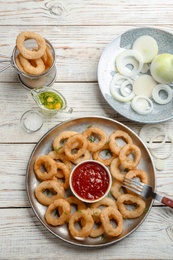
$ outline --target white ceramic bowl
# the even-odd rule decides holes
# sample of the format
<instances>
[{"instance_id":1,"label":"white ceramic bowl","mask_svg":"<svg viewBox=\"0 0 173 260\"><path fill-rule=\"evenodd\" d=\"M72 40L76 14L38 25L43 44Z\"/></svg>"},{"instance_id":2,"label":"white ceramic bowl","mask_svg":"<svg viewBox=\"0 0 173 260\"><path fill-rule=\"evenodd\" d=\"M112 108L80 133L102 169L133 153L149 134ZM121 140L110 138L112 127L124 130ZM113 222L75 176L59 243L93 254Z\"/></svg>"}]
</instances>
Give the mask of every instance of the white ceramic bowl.
<instances>
[{"instance_id":1,"label":"white ceramic bowl","mask_svg":"<svg viewBox=\"0 0 173 260\"><path fill-rule=\"evenodd\" d=\"M87 160L80 163L74 167L70 175L70 186L71 190L76 197L80 200L87 203L93 203L98 201L102 199L107 195L110 190L112 183L112 177L110 172L107 167L103 164L97 161L91 160Z\"/></svg>"}]
</instances>

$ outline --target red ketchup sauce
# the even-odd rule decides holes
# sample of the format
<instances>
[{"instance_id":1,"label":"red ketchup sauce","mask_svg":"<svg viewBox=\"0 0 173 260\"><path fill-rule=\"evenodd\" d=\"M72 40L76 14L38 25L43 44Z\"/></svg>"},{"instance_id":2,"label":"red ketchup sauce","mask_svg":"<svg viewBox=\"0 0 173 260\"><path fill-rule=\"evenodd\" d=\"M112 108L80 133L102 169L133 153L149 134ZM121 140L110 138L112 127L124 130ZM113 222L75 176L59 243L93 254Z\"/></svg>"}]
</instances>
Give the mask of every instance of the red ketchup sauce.
<instances>
[{"instance_id":1,"label":"red ketchup sauce","mask_svg":"<svg viewBox=\"0 0 173 260\"><path fill-rule=\"evenodd\" d=\"M107 172L103 166L95 162L84 162L75 169L73 173L71 182L74 190L78 196L84 199L90 200L90 201L98 199L104 195L107 191L109 186L109 176Z\"/></svg>"}]
</instances>

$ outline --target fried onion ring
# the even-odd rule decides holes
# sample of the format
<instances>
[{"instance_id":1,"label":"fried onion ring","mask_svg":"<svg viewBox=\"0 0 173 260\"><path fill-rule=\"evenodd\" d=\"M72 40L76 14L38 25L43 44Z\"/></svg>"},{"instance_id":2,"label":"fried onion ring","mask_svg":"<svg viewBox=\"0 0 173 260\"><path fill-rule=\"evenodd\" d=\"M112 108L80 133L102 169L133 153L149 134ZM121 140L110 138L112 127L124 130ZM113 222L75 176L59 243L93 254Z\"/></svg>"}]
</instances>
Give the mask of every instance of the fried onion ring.
<instances>
[{"instance_id":1,"label":"fried onion ring","mask_svg":"<svg viewBox=\"0 0 173 260\"><path fill-rule=\"evenodd\" d=\"M77 165L78 164L82 162L82 161L89 160L91 158L91 154L87 149L86 152L77 159L75 160L71 160L73 164Z\"/></svg>"},{"instance_id":2,"label":"fried onion ring","mask_svg":"<svg viewBox=\"0 0 173 260\"><path fill-rule=\"evenodd\" d=\"M69 188L69 184L70 172L66 165L60 162L56 162L57 172L59 171L61 171L59 172L63 174L63 178L58 176L61 176L57 173L55 176L54 174L53 180L57 180L64 188L65 190ZM66 179L65 180L63 183L62 179Z\"/></svg>"},{"instance_id":3,"label":"fried onion ring","mask_svg":"<svg viewBox=\"0 0 173 260\"><path fill-rule=\"evenodd\" d=\"M37 177L41 180L47 180L52 178L57 173L57 169L56 162L51 158L47 155L40 155L36 160L34 166L34 170ZM43 172L41 168L41 167L43 167Z\"/></svg>"},{"instance_id":4,"label":"fried onion ring","mask_svg":"<svg viewBox=\"0 0 173 260\"><path fill-rule=\"evenodd\" d=\"M37 59L41 57L45 53L46 49L46 44L45 39L38 34L34 32L32 32L26 31L28 32L23 32L18 35L16 40L16 44L17 48L24 58L25 57L27 59ZM30 50L26 48L25 49L24 42L29 39L33 39L37 42L38 46L38 50Z\"/></svg>"},{"instance_id":5,"label":"fried onion ring","mask_svg":"<svg viewBox=\"0 0 173 260\"><path fill-rule=\"evenodd\" d=\"M69 137L69 138L65 144L64 147L65 156L66 155L68 159L72 160L76 160L77 159L81 156L86 152L87 148L88 145L87 140L84 136L80 134L76 134L76 135ZM74 153L73 152L74 149L76 149Z\"/></svg>"},{"instance_id":6,"label":"fried onion ring","mask_svg":"<svg viewBox=\"0 0 173 260\"><path fill-rule=\"evenodd\" d=\"M102 211L98 208L89 208L89 212L90 211L93 218L94 222L95 225L93 227L89 236L94 238L95 237L101 236L104 232L104 230L100 217Z\"/></svg>"},{"instance_id":7,"label":"fried onion ring","mask_svg":"<svg viewBox=\"0 0 173 260\"><path fill-rule=\"evenodd\" d=\"M113 153L110 150L109 145L107 142L102 148L93 153L93 159L102 163L106 166L109 166L114 158L115 157ZM102 157L103 152L104 154Z\"/></svg>"},{"instance_id":8,"label":"fried onion ring","mask_svg":"<svg viewBox=\"0 0 173 260\"><path fill-rule=\"evenodd\" d=\"M78 134L78 132L74 131L64 131L60 133L59 133L53 141L53 144L52 145L54 150L58 153L63 153L64 151L64 145L68 138L76 134Z\"/></svg>"},{"instance_id":9,"label":"fried onion ring","mask_svg":"<svg viewBox=\"0 0 173 260\"><path fill-rule=\"evenodd\" d=\"M126 172L124 168L122 166L120 162L118 157L116 158L114 158L110 165L110 171L113 177L119 181L122 182L124 178Z\"/></svg>"},{"instance_id":10,"label":"fried onion ring","mask_svg":"<svg viewBox=\"0 0 173 260\"><path fill-rule=\"evenodd\" d=\"M49 205L45 213L45 218L48 224L52 225L53 226L57 226L65 224L68 219L71 212L70 204L64 199L58 199L54 201L54 202ZM62 212L60 215L59 211L59 207L62 211ZM58 210L58 214L53 214L53 213Z\"/></svg>"},{"instance_id":11,"label":"fried onion ring","mask_svg":"<svg viewBox=\"0 0 173 260\"><path fill-rule=\"evenodd\" d=\"M65 194L64 189L59 183L52 180L42 181L36 188L35 191L35 195L38 201L43 205L47 206L51 204L54 200L61 198L63 198ZM50 192L51 196L49 194Z\"/></svg>"},{"instance_id":12,"label":"fried onion ring","mask_svg":"<svg viewBox=\"0 0 173 260\"><path fill-rule=\"evenodd\" d=\"M71 161L66 158L66 157L63 153L59 154L58 152L52 151L50 152L49 152L48 156L49 156L57 162L60 162L65 164L69 170L70 172L72 169L72 165ZM63 177L63 174L61 174L60 177Z\"/></svg>"},{"instance_id":13,"label":"fried onion ring","mask_svg":"<svg viewBox=\"0 0 173 260\"><path fill-rule=\"evenodd\" d=\"M125 194L125 189L122 185L122 183L116 180L114 180L111 187L110 192L115 199L119 199L117 198L123 194Z\"/></svg>"},{"instance_id":14,"label":"fried onion ring","mask_svg":"<svg viewBox=\"0 0 173 260\"><path fill-rule=\"evenodd\" d=\"M100 149L105 145L107 140L107 136L105 132L103 131L105 130L99 129L101 128L90 126L92 127L90 127L83 132L82 134L88 141L88 150L92 152L94 152ZM95 141L98 139L98 142Z\"/></svg>"},{"instance_id":15,"label":"fried onion ring","mask_svg":"<svg viewBox=\"0 0 173 260\"><path fill-rule=\"evenodd\" d=\"M31 75L38 75L44 72L45 70L45 66L43 60L40 58L35 59L31 61L32 60L28 60L20 54L18 55L20 62L20 63L24 69L26 73L30 74Z\"/></svg>"},{"instance_id":16,"label":"fried onion ring","mask_svg":"<svg viewBox=\"0 0 173 260\"><path fill-rule=\"evenodd\" d=\"M50 48L47 44L46 49L46 50L42 57L41 57L45 65L45 70L49 69L52 65L53 63L53 57L50 50Z\"/></svg>"},{"instance_id":17,"label":"fried onion ring","mask_svg":"<svg viewBox=\"0 0 173 260\"><path fill-rule=\"evenodd\" d=\"M124 168L130 169L130 170L135 168L139 163L141 158L141 152L140 148L137 148L139 147L133 144L126 144L121 150L119 156L120 163L121 163ZM134 157L132 159L128 156L131 155Z\"/></svg>"},{"instance_id":18,"label":"fried onion ring","mask_svg":"<svg viewBox=\"0 0 173 260\"><path fill-rule=\"evenodd\" d=\"M70 218L69 221L69 230L72 236L75 237L84 237L89 236L94 225L94 221L90 212L90 211L86 209L87 210L83 210L75 212ZM84 225L79 230L76 228L75 223L80 222L81 222L82 219Z\"/></svg>"},{"instance_id":19,"label":"fried onion ring","mask_svg":"<svg viewBox=\"0 0 173 260\"><path fill-rule=\"evenodd\" d=\"M145 201L139 196L137 195L127 194L125 194L118 197L117 201L117 205L119 210L121 213L123 217L123 218L127 218L127 219L131 218L133 219L138 217L142 215L145 209L146 205ZM132 208L128 209L127 208L125 205L131 205L135 206L135 209Z\"/></svg>"},{"instance_id":20,"label":"fried onion ring","mask_svg":"<svg viewBox=\"0 0 173 260\"><path fill-rule=\"evenodd\" d=\"M109 141L109 146L111 150L114 154L119 155L120 151L124 145L123 143L123 145L119 145L117 139L122 139L127 144L132 144L133 142L129 134L124 131L120 130L115 130L110 136L109 138L110 142Z\"/></svg>"},{"instance_id":21,"label":"fried onion ring","mask_svg":"<svg viewBox=\"0 0 173 260\"><path fill-rule=\"evenodd\" d=\"M109 236L116 237L122 233L123 225L123 219L121 213L116 209L112 207L107 207L102 210L100 217L102 224L104 228L105 233L109 235ZM111 220L115 220L113 221L117 224L116 225L114 228L112 224L111 225Z\"/></svg>"},{"instance_id":22,"label":"fried onion ring","mask_svg":"<svg viewBox=\"0 0 173 260\"><path fill-rule=\"evenodd\" d=\"M99 208L99 207L101 208L110 206L116 208L117 210L117 207L116 202L112 199L108 197L106 197L101 200L97 202L91 204L90 208Z\"/></svg>"}]
</instances>

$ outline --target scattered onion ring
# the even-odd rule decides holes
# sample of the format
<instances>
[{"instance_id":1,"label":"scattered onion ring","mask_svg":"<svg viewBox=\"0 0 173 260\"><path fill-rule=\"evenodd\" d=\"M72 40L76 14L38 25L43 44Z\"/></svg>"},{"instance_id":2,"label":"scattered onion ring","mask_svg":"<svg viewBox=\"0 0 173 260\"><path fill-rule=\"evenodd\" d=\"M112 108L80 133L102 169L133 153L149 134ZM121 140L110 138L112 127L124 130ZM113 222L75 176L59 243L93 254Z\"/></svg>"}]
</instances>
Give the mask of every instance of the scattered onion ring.
<instances>
[{"instance_id":1,"label":"scattered onion ring","mask_svg":"<svg viewBox=\"0 0 173 260\"><path fill-rule=\"evenodd\" d=\"M147 97L142 95L139 95L135 96L131 102L131 106L134 111L141 115L146 115L152 112L153 108L153 102ZM141 101L143 102L142 107L141 106Z\"/></svg>"},{"instance_id":2,"label":"scattered onion ring","mask_svg":"<svg viewBox=\"0 0 173 260\"><path fill-rule=\"evenodd\" d=\"M119 72L124 75L128 77L132 77L137 75L141 70L143 66L143 59L140 53L134 50L124 50L124 51L117 55L116 61L116 65ZM127 66L129 63L129 57L136 60L138 63L138 67L134 66L131 71ZM133 66L132 62L131 63Z\"/></svg>"},{"instance_id":3,"label":"scattered onion ring","mask_svg":"<svg viewBox=\"0 0 173 260\"><path fill-rule=\"evenodd\" d=\"M165 159L169 157L173 154L173 137L170 135L168 135L169 140L170 138L171 143L171 147L169 152L167 153L169 154L161 155L155 154L157 153L153 150L155 149L150 149L151 154L156 158L159 159Z\"/></svg>"},{"instance_id":4,"label":"scattered onion ring","mask_svg":"<svg viewBox=\"0 0 173 260\"><path fill-rule=\"evenodd\" d=\"M173 95L173 92L171 88L169 88L171 87L165 84L159 84L155 86L152 92L152 96L155 102L159 104L165 104L169 103L172 99ZM159 93L161 93L159 92L163 91L167 93L167 98L165 98L163 99Z\"/></svg>"},{"instance_id":5,"label":"scattered onion ring","mask_svg":"<svg viewBox=\"0 0 173 260\"><path fill-rule=\"evenodd\" d=\"M160 147L165 143L167 136L167 134L165 128L164 129L163 125L159 124L151 124L149 125L147 124L143 126L140 131L139 135L140 137L148 148L151 149L159 148ZM154 136L152 140L151 138L151 143L149 140L149 144L146 139L146 134L147 132L151 132L151 128L152 129L155 128L159 130L161 132L156 136L160 135L159 136L163 135L164 137L164 138L161 143L154 143L153 145L152 141L154 140L155 136Z\"/></svg>"}]
</instances>

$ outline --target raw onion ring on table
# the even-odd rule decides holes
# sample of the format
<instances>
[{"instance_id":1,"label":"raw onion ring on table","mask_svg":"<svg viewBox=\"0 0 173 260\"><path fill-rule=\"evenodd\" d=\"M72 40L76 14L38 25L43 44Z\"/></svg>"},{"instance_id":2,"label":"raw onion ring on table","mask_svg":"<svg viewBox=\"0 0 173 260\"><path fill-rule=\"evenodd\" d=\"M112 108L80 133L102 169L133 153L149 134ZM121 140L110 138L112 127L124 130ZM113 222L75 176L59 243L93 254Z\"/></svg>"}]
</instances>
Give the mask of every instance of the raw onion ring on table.
<instances>
[{"instance_id":1,"label":"raw onion ring on table","mask_svg":"<svg viewBox=\"0 0 173 260\"><path fill-rule=\"evenodd\" d=\"M118 139L122 139L126 144L132 144L133 142L133 141L129 134L124 131L120 130L115 130L109 137L109 146L111 150L114 154L119 155L120 151L124 145L125 144L121 145L118 145Z\"/></svg>"},{"instance_id":2,"label":"raw onion ring on table","mask_svg":"<svg viewBox=\"0 0 173 260\"><path fill-rule=\"evenodd\" d=\"M119 196L120 196L126 193L125 191L127 190L123 187L121 182L117 180L114 180L111 187L110 192L113 197L117 200Z\"/></svg>"},{"instance_id":3,"label":"raw onion ring on table","mask_svg":"<svg viewBox=\"0 0 173 260\"><path fill-rule=\"evenodd\" d=\"M58 199L49 205L45 213L45 218L48 224L52 225L53 226L57 226L65 224L67 220L68 220L71 213L71 211L70 204L64 199ZM58 211L57 217L54 213L57 209ZM61 209L61 213L60 214L59 209Z\"/></svg>"},{"instance_id":4,"label":"raw onion ring on table","mask_svg":"<svg viewBox=\"0 0 173 260\"><path fill-rule=\"evenodd\" d=\"M139 196L137 195L128 194L124 194L124 195L119 196L117 200L117 206L123 217L123 218L132 219L136 218L142 215L145 209L146 205L145 201ZM131 205L135 206L135 209L129 208L131 209L127 209L126 205Z\"/></svg>"},{"instance_id":5,"label":"raw onion ring on table","mask_svg":"<svg viewBox=\"0 0 173 260\"><path fill-rule=\"evenodd\" d=\"M53 143L52 145L54 150L58 153L63 153L64 151L64 146L65 142L69 139L68 138L76 134L78 134L78 132L74 131L64 131L60 133L55 137L54 141L53 139Z\"/></svg>"},{"instance_id":6,"label":"raw onion ring on table","mask_svg":"<svg viewBox=\"0 0 173 260\"><path fill-rule=\"evenodd\" d=\"M38 75L44 72L45 70L45 66L43 60L40 58L35 59L31 61L32 60L28 60L20 54L19 53L19 57L20 63L24 69L27 74L34 75Z\"/></svg>"},{"instance_id":7,"label":"raw onion ring on table","mask_svg":"<svg viewBox=\"0 0 173 260\"><path fill-rule=\"evenodd\" d=\"M86 210L83 210L75 212L70 218L69 221L69 228L70 234L74 237L79 237L83 238L84 237L89 236L94 225L94 221L90 212L87 208ZM83 221L83 224L79 230L76 228L75 223L81 223L79 222Z\"/></svg>"},{"instance_id":8,"label":"raw onion ring on table","mask_svg":"<svg viewBox=\"0 0 173 260\"><path fill-rule=\"evenodd\" d=\"M52 178L57 173L57 169L56 162L51 158L47 155L40 155L36 160L34 166L34 171L36 175L39 179L43 181L43 180L47 180ZM40 168L43 167L43 169Z\"/></svg>"},{"instance_id":9,"label":"raw onion ring on table","mask_svg":"<svg viewBox=\"0 0 173 260\"><path fill-rule=\"evenodd\" d=\"M75 160L77 159L85 153L87 149L88 145L87 139L81 134L76 134L76 135L69 137L69 138L65 144L64 146L64 150L66 157L70 160ZM74 150L75 148L75 152L73 152Z\"/></svg>"},{"instance_id":10,"label":"raw onion ring on table","mask_svg":"<svg viewBox=\"0 0 173 260\"><path fill-rule=\"evenodd\" d=\"M121 150L119 156L119 158L120 162L124 168L130 169L130 170L135 168L139 163L141 159L141 151L139 147L133 144L126 144ZM132 155L133 158L130 158L129 155Z\"/></svg>"},{"instance_id":11,"label":"raw onion ring on table","mask_svg":"<svg viewBox=\"0 0 173 260\"><path fill-rule=\"evenodd\" d=\"M115 158L114 158L110 165L110 171L112 176L117 180L121 182L122 182L124 178L126 173L126 169L124 169L124 166L123 168L118 157L117 157Z\"/></svg>"},{"instance_id":12,"label":"raw onion ring on table","mask_svg":"<svg viewBox=\"0 0 173 260\"><path fill-rule=\"evenodd\" d=\"M111 151L108 143L107 142L104 146L95 152L93 154L93 159L102 163L106 166L109 166L110 165L112 161L115 157L114 155ZM104 153L104 156L102 156L102 153Z\"/></svg>"},{"instance_id":13,"label":"raw onion ring on table","mask_svg":"<svg viewBox=\"0 0 173 260\"><path fill-rule=\"evenodd\" d=\"M101 208L110 206L116 208L117 210L117 206L115 200L112 199L108 197L106 197L101 200L97 202L91 204L90 207L91 208Z\"/></svg>"},{"instance_id":14,"label":"raw onion ring on table","mask_svg":"<svg viewBox=\"0 0 173 260\"><path fill-rule=\"evenodd\" d=\"M41 182L36 188L35 191L35 195L39 203L46 206L50 205L53 201L60 198L64 198L65 192L63 187L58 182L51 180ZM51 193L51 196L48 194L47 193L47 192Z\"/></svg>"},{"instance_id":15,"label":"raw onion ring on table","mask_svg":"<svg viewBox=\"0 0 173 260\"><path fill-rule=\"evenodd\" d=\"M60 162L56 162L57 172L53 177L53 180L57 181L62 185L65 190L69 188L69 184L70 172L68 168L65 164ZM62 179L65 179L63 183ZM59 175L59 170L60 172L61 175ZM64 177L59 177L61 176L63 175L63 176Z\"/></svg>"},{"instance_id":16,"label":"raw onion ring on table","mask_svg":"<svg viewBox=\"0 0 173 260\"><path fill-rule=\"evenodd\" d=\"M27 59L37 59L41 57L45 53L46 49L46 43L45 39L38 34L34 32L26 31L28 32L23 32L18 35L16 40L16 44L17 48L24 58L25 57ZM38 46L38 49L36 50L30 50L26 48L25 49L24 42L29 39L33 39L37 42Z\"/></svg>"},{"instance_id":17,"label":"raw onion ring on table","mask_svg":"<svg viewBox=\"0 0 173 260\"><path fill-rule=\"evenodd\" d=\"M88 143L88 150L92 152L94 152L100 149L106 144L107 140L107 136L105 132L105 131L100 128L91 126L92 127L90 127L84 131L83 131L82 135L87 139ZM96 142L97 140L98 138L98 142Z\"/></svg>"},{"instance_id":18,"label":"raw onion ring on table","mask_svg":"<svg viewBox=\"0 0 173 260\"><path fill-rule=\"evenodd\" d=\"M112 207L108 207L103 209L100 215L100 217L105 233L110 236L115 237L121 234L123 229L123 219L121 213L116 209ZM114 220L116 222L116 226L115 227L110 223Z\"/></svg>"}]
</instances>

